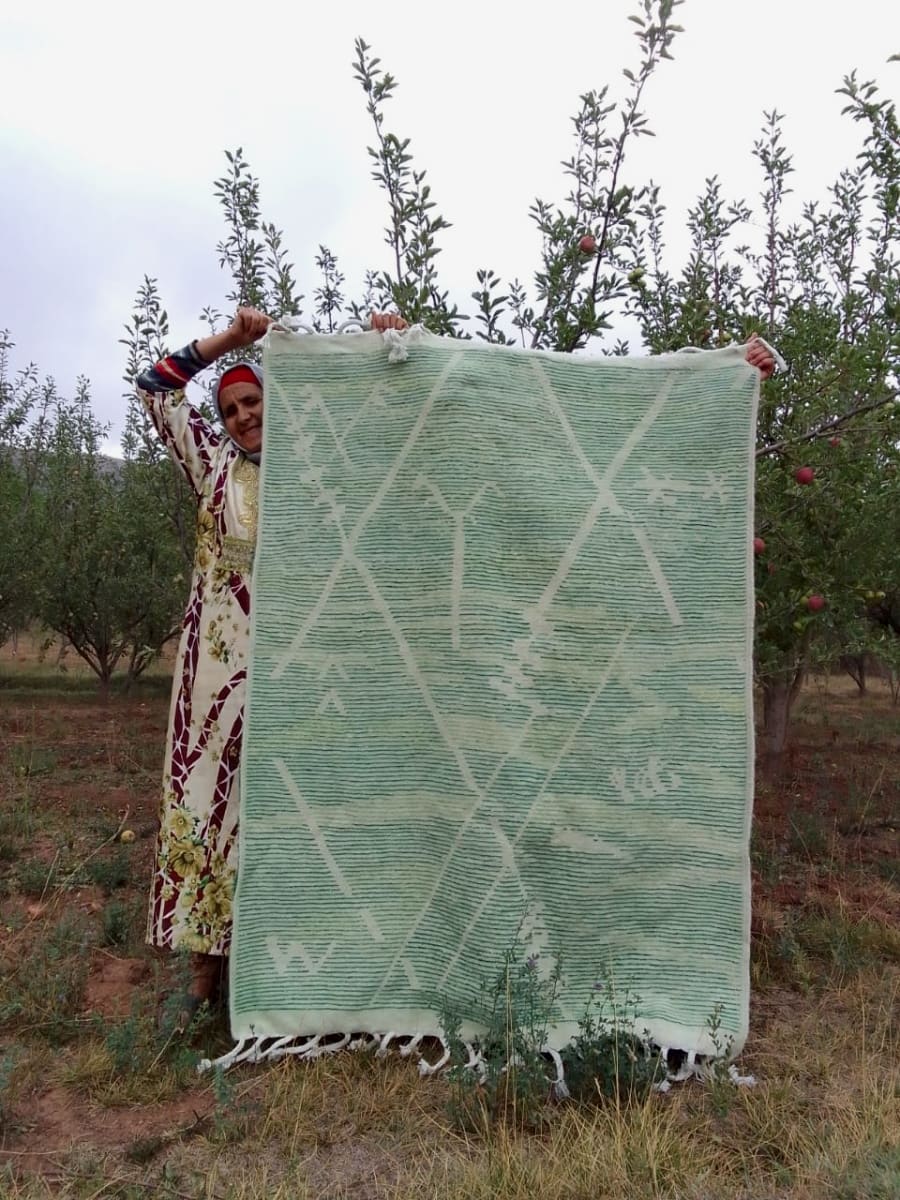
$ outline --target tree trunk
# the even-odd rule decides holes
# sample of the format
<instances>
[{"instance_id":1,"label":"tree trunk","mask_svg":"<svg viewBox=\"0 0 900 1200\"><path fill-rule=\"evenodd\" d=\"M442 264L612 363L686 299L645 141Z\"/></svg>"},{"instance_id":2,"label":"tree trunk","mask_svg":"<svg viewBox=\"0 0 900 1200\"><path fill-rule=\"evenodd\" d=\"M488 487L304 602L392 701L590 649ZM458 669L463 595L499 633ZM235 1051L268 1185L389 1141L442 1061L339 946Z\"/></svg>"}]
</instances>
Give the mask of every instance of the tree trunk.
<instances>
[{"instance_id":1,"label":"tree trunk","mask_svg":"<svg viewBox=\"0 0 900 1200\"><path fill-rule=\"evenodd\" d=\"M790 682L780 679L766 681L763 687L763 725L760 743L760 754L763 759L770 762L777 760L783 753L786 746L791 700Z\"/></svg>"},{"instance_id":2,"label":"tree trunk","mask_svg":"<svg viewBox=\"0 0 900 1200\"><path fill-rule=\"evenodd\" d=\"M867 676L865 655L850 655L841 657L840 663L857 685L861 696L865 695L867 690Z\"/></svg>"},{"instance_id":3,"label":"tree trunk","mask_svg":"<svg viewBox=\"0 0 900 1200\"><path fill-rule=\"evenodd\" d=\"M804 674L803 669L799 669L792 675L775 675L766 679L763 684L763 727L760 743L760 754L764 761L776 766L786 749L789 721L792 707L802 685Z\"/></svg>"}]
</instances>

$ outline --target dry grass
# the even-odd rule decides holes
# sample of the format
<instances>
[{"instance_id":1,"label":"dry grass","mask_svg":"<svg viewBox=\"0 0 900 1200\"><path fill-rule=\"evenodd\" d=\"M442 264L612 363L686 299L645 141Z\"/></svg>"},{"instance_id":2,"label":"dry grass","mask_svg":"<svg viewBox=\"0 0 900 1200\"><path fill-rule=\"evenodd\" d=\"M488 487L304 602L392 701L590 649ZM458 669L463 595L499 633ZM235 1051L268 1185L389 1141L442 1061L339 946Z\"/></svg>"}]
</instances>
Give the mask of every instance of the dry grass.
<instances>
[{"instance_id":1,"label":"dry grass","mask_svg":"<svg viewBox=\"0 0 900 1200\"><path fill-rule=\"evenodd\" d=\"M590 1110L560 1107L540 1135L518 1135L499 1127L478 1136L462 1133L451 1118L446 1080L420 1080L409 1062L345 1054L303 1066L289 1060L267 1067L243 1067L219 1080L195 1075L193 1056L223 1049L229 1040L221 1014L205 1023L193 1052L159 1039L153 1019L153 996L164 971L140 943L166 701L151 689L103 707L89 691L9 693L0 717L0 1164L0 1198L286 1200L368 1197L386 1200L510 1200L521 1197L568 1200L896 1200L900 1193L900 865L896 829L900 783L900 715L880 693L861 701L843 686L814 686L803 699L794 750L784 777L761 781L757 805L752 1030L741 1066L759 1079L756 1088L689 1084L640 1105L605 1104ZM124 815L140 837L127 849L114 839Z\"/></svg>"},{"instance_id":2,"label":"dry grass","mask_svg":"<svg viewBox=\"0 0 900 1200\"><path fill-rule=\"evenodd\" d=\"M381 1196L393 1200L531 1200L609 1200L681 1197L690 1200L789 1197L793 1200L895 1200L900 1160L900 1048L896 1028L897 974L890 983L878 972L859 976L853 984L810 1005L788 1004L755 1043L753 1058L762 1078L756 1088L733 1090L725 1101L696 1085L678 1089L643 1106L562 1111L542 1138L516 1137L499 1128L487 1139L467 1139L451 1129L442 1113L440 1084L421 1083L406 1064L345 1056L300 1068L288 1062L237 1077L225 1111L113 1152L78 1151L56 1160L52 1194L37 1177L9 1185L9 1197L178 1195L256 1200L273 1197Z\"/></svg>"}]
</instances>

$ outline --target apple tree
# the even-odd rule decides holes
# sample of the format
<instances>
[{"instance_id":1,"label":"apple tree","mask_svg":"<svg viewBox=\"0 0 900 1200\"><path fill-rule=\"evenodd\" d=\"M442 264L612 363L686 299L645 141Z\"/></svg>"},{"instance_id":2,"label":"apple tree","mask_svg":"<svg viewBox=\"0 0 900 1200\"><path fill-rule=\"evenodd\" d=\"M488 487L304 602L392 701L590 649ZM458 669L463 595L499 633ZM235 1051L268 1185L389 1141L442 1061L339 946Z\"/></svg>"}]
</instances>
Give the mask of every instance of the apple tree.
<instances>
[{"instance_id":1,"label":"apple tree","mask_svg":"<svg viewBox=\"0 0 900 1200\"><path fill-rule=\"evenodd\" d=\"M52 385L41 384L35 367L31 365L15 374L11 372L10 360L13 343L7 330L0 333L0 527L4 531L0 543L0 645L26 627L34 615L34 572L40 540L35 492L37 465L34 453L34 429L37 416L52 401Z\"/></svg>"},{"instance_id":2,"label":"apple tree","mask_svg":"<svg viewBox=\"0 0 900 1200\"><path fill-rule=\"evenodd\" d=\"M0 640L33 623L63 640L91 667L105 693L116 669L125 670L127 681L136 677L178 631L185 592L185 567L180 547L144 474L145 464L108 458L101 452L106 430L93 415L88 380L79 379L73 399L61 396L51 378L41 380L34 364L13 375L10 368L11 340L5 333L0 343L0 515L5 533L0 548Z\"/></svg>"},{"instance_id":3,"label":"apple tree","mask_svg":"<svg viewBox=\"0 0 900 1200\"><path fill-rule=\"evenodd\" d=\"M897 330L900 169L895 108L870 85L850 77L844 82L845 113L861 124L865 133L859 157L841 171L825 198L801 204L798 215L787 214L793 160L783 144L779 114L769 113L753 152L761 170L762 188L757 204L726 200L718 178L708 179L687 219L692 244L686 264L674 270L668 261L664 237L665 210L658 190L644 204L635 249L630 307L651 350L662 351L689 344L713 348L758 332L779 348L789 368L763 387L757 450L757 615L756 667L762 702L763 754L776 760L784 749L791 707L808 667L878 640L867 599L900 587L895 551L898 532L900 407L897 396L900 345Z\"/></svg>"}]
</instances>

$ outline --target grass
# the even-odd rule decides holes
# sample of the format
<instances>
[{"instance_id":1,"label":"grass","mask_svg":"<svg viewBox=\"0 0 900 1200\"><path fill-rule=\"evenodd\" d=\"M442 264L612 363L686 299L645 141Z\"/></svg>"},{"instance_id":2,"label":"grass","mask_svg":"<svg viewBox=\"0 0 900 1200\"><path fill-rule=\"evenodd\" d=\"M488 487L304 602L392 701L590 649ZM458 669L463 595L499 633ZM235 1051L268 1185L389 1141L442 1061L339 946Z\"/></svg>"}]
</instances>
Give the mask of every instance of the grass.
<instances>
[{"instance_id":1,"label":"grass","mask_svg":"<svg viewBox=\"0 0 900 1200\"><path fill-rule=\"evenodd\" d=\"M792 757L782 778L760 779L752 852L755 885L751 1035L740 1066L759 1080L754 1088L692 1083L634 1102L626 1087L612 1086L581 1104L540 1103L540 1121L499 1120L507 1096L498 1090L496 1113L460 1121L460 1101L473 1099L454 1078L420 1079L408 1061L346 1053L301 1066L292 1060L199 1078L194 1062L229 1046L225 1017L217 1010L199 1021L191 1046L158 1032L154 996L178 979L141 944L167 700L150 689L103 704L90 686L32 687L23 669L0 710L0 1087L0 1196L7 1200L133 1198L243 1200L366 1197L388 1200L508 1200L537 1196L547 1200L893 1200L900 1192L900 889L895 821L900 790L900 716L876 689L864 700L833 684L811 689L803 698ZM138 836L127 846L117 840L124 821Z\"/></svg>"},{"instance_id":2,"label":"grass","mask_svg":"<svg viewBox=\"0 0 900 1200\"><path fill-rule=\"evenodd\" d=\"M85 955L86 935L84 928L76 919L66 917L49 932L46 942L40 946L30 945L14 965L5 964L1 976L3 999L0 1003L0 1030L13 1028L18 1035L37 1035L52 1046L61 1045L77 1036L83 1021L81 1012L88 967Z\"/></svg>"}]
</instances>

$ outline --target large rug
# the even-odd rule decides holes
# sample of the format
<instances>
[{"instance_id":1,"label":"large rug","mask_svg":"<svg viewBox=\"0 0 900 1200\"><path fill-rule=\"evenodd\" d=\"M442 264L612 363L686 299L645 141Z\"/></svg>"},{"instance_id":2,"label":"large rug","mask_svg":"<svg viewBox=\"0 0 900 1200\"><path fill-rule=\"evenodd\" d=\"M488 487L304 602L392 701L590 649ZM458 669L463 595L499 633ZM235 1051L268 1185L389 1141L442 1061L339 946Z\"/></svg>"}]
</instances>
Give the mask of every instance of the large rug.
<instances>
[{"instance_id":1,"label":"large rug","mask_svg":"<svg viewBox=\"0 0 900 1200\"><path fill-rule=\"evenodd\" d=\"M563 978L549 1044L558 1049L574 1032L596 985L638 998L639 1025L664 1046L711 1054L710 1017L720 1012L720 1042L744 1043L748 1018L749 838L753 752L751 689L753 448L758 384L741 348L652 358L589 358L535 353L412 334L405 362L392 361L381 335L305 336L273 332L265 352L265 447L253 599L253 654L242 770L241 852L233 950L232 1027L236 1038L345 1033L437 1034L445 1006L462 1014L464 1036L478 1035L479 994L514 943L544 972L559 957Z\"/></svg>"}]
</instances>

